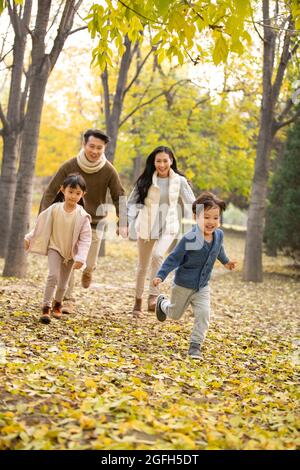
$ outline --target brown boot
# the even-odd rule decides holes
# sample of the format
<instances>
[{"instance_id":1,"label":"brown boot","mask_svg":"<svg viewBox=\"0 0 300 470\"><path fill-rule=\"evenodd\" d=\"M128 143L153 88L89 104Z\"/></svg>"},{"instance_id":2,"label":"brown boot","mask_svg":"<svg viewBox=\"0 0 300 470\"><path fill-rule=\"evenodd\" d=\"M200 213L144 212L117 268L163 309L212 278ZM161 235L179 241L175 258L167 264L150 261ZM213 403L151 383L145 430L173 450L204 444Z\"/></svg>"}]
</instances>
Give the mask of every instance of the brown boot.
<instances>
[{"instance_id":1,"label":"brown boot","mask_svg":"<svg viewBox=\"0 0 300 470\"><path fill-rule=\"evenodd\" d=\"M67 314L71 314L75 313L75 301L70 299L63 301L62 312L62 313Z\"/></svg>"},{"instance_id":2,"label":"brown boot","mask_svg":"<svg viewBox=\"0 0 300 470\"><path fill-rule=\"evenodd\" d=\"M42 314L40 318L40 322L45 324L49 324L51 322L50 313L51 308L48 306L43 306L42 310Z\"/></svg>"},{"instance_id":3,"label":"brown boot","mask_svg":"<svg viewBox=\"0 0 300 470\"><path fill-rule=\"evenodd\" d=\"M153 294L148 296L148 311L154 312L155 310L157 298L157 295L153 295Z\"/></svg>"},{"instance_id":4,"label":"brown boot","mask_svg":"<svg viewBox=\"0 0 300 470\"><path fill-rule=\"evenodd\" d=\"M62 315L62 306L61 302L55 301L53 306L52 309L52 316L57 319L60 319Z\"/></svg>"},{"instance_id":5,"label":"brown boot","mask_svg":"<svg viewBox=\"0 0 300 470\"><path fill-rule=\"evenodd\" d=\"M90 286L92 279L92 273L90 272L83 272L81 280L82 286L84 288L88 288Z\"/></svg>"},{"instance_id":6,"label":"brown boot","mask_svg":"<svg viewBox=\"0 0 300 470\"><path fill-rule=\"evenodd\" d=\"M135 298L135 302L132 313L135 318L137 318L141 317L142 311L142 299Z\"/></svg>"}]
</instances>

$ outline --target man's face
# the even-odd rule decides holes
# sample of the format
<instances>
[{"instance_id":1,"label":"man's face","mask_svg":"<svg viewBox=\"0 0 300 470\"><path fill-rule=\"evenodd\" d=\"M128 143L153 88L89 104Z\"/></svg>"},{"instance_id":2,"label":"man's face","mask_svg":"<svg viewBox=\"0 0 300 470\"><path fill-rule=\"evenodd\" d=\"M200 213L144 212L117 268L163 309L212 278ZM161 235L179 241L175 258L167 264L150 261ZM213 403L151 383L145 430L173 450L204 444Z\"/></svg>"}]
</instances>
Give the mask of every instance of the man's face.
<instances>
[{"instance_id":1,"label":"man's face","mask_svg":"<svg viewBox=\"0 0 300 470\"><path fill-rule=\"evenodd\" d=\"M87 158L90 162L95 162L100 159L105 150L106 145L104 141L101 139L97 138L93 136L89 136L88 140L86 144L84 144L84 151Z\"/></svg>"}]
</instances>

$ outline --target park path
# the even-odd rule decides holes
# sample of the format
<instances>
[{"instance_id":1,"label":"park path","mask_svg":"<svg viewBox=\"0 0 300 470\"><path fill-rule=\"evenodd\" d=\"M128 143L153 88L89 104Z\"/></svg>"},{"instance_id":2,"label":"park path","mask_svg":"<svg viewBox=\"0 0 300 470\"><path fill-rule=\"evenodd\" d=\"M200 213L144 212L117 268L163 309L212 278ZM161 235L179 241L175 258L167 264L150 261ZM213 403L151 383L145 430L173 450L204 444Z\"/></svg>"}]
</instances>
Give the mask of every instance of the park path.
<instances>
[{"instance_id":1,"label":"park path","mask_svg":"<svg viewBox=\"0 0 300 470\"><path fill-rule=\"evenodd\" d=\"M297 410L297 329L299 318L299 277L282 261L265 260L267 272L263 284L243 283L240 272L228 273L219 266L211 282L212 294L212 318L204 349L204 361L198 363L187 358L186 352L193 319L189 313L179 322L158 323L153 314L145 312L140 320L134 321L130 313L132 306L136 256L135 245L128 242L108 244L107 257L100 260L92 288L85 290L78 286L76 290L77 313L45 326L37 322L47 268L46 258L31 256L27 279L1 279L0 283L0 396L0 449L9 449L294 449L299 443L296 424ZM226 241L229 253L241 260L243 239L229 235ZM163 284L162 290L168 294L172 279Z\"/></svg>"}]
</instances>

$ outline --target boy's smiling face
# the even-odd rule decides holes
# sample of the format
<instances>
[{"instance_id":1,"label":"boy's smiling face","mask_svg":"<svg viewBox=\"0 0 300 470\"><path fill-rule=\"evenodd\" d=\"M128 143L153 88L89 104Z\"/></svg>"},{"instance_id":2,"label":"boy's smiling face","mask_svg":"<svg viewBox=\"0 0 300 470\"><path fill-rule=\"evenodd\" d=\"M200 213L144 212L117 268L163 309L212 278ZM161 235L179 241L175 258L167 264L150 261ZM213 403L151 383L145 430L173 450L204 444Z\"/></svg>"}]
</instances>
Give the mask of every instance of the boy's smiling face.
<instances>
[{"instance_id":1,"label":"boy's smiling face","mask_svg":"<svg viewBox=\"0 0 300 470\"><path fill-rule=\"evenodd\" d=\"M210 237L213 233L220 225L220 208L217 206L212 206L214 207L209 207L200 213L197 219L197 222L201 230L206 237Z\"/></svg>"}]
</instances>

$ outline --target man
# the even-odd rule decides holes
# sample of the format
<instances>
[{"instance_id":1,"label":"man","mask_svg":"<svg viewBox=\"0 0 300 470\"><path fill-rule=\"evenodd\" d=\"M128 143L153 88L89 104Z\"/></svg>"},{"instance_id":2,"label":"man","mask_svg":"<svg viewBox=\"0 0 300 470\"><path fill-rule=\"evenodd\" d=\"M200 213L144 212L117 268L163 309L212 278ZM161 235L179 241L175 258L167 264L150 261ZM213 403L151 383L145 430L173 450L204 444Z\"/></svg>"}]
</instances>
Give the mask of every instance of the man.
<instances>
[{"instance_id":1,"label":"man","mask_svg":"<svg viewBox=\"0 0 300 470\"><path fill-rule=\"evenodd\" d=\"M102 132L96 129L89 129L84 133L83 147L77 157L71 159L64 163L53 177L45 191L42 198L39 211L43 211L52 204L66 176L72 173L79 173L84 177L87 187L87 192L84 198L85 209L90 215L92 219L92 241L86 263L86 267L83 272L81 281L84 288L88 288L92 280L92 272L96 267L99 251L105 228L105 218L107 214L105 207L107 189L109 189L112 200L116 210L117 217L119 217L119 198L125 195L125 191L121 183L117 172L113 166L105 157L105 148L109 141L109 137ZM74 273L72 273L67 291L65 295L65 300L63 308L63 312L68 313L74 313L74 300L72 296L74 284Z\"/></svg>"}]
</instances>

